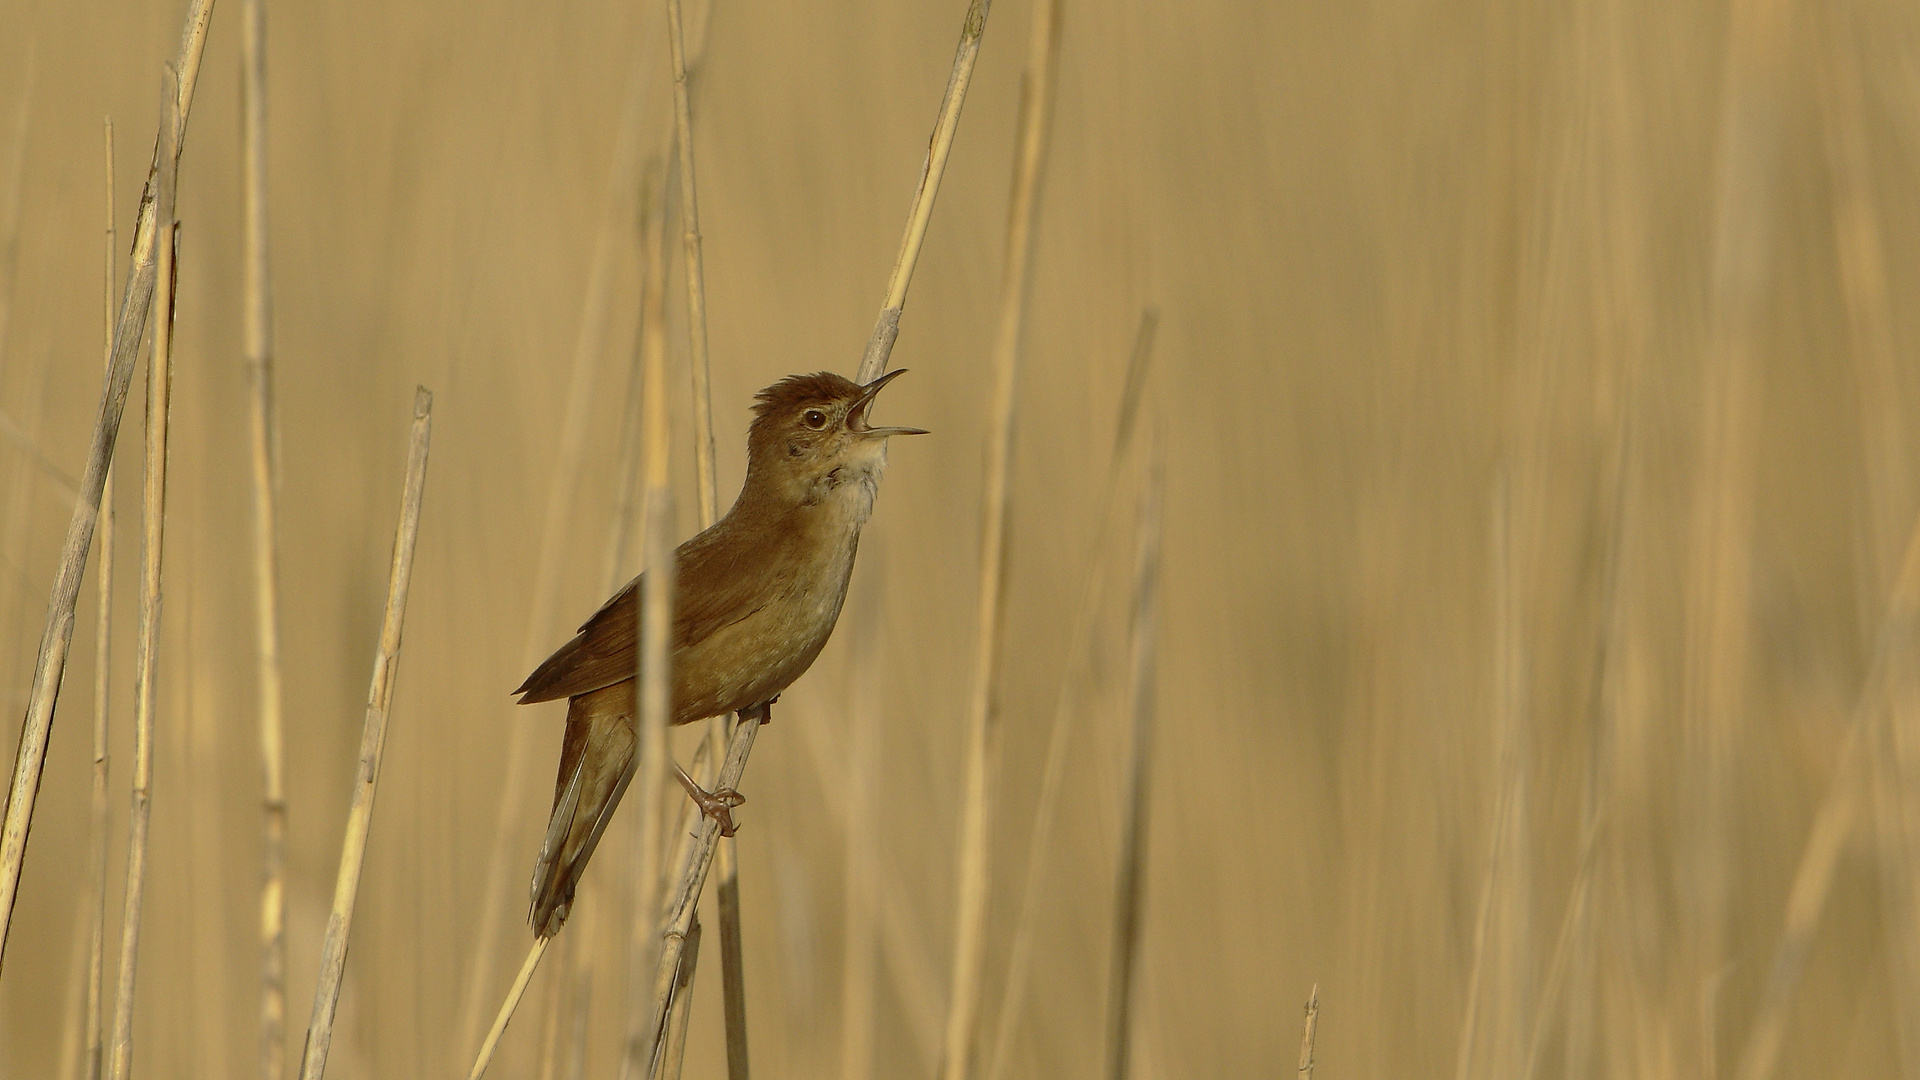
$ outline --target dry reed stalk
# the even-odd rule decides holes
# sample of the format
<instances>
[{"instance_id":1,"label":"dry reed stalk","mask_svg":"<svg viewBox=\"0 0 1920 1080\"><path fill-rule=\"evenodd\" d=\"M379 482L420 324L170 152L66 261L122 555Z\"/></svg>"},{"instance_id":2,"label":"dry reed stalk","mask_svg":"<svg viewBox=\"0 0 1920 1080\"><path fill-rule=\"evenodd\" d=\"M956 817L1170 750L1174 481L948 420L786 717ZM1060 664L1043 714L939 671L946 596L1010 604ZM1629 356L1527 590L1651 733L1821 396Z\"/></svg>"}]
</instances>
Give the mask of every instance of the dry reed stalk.
<instances>
[{"instance_id":1,"label":"dry reed stalk","mask_svg":"<svg viewBox=\"0 0 1920 1080\"><path fill-rule=\"evenodd\" d=\"M1036 4L1017 124L1018 136L1009 204L999 320L993 356L983 495L974 670L968 698L966 768L958 852L954 954L940 1074L947 1080L966 1080L972 1073L981 999L991 885L994 785L999 727L995 691L1004 609L1011 459L1017 378L1033 258L1036 206L1048 141L1059 38L1060 8L1057 0Z\"/></svg>"},{"instance_id":2,"label":"dry reed stalk","mask_svg":"<svg viewBox=\"0 0 1920 1080\"><path fill-rule=\"evenodd\" d=\"M531 979L552 939L536 936L520 969L492 1025L486 1033L468 1076L469 1080L480 1080L490 1063L500 1038L524 994Z\"/></svg>"},{"instance_id":3,"label":"dry reed stalk","mask_svg":"<svg viewBox=\"0 0 1920 1080\"><path fill-rule=\"evenodd\" d=\"M283 710L277 570L277 509L276 428L273 395L271 302L266 181L265 0L245 0L242 32L243 308L245 357L251 384L250 437L258 727L263 783L262 883L259 912L261 1073L265 1080L279 1080L285 1073L286 1012L285 874L287 809L284 780Z\"/></svg>"},{"instance_id":4,"label":"dry reed stalk","mask_svg":"<svg viewBox=\"0 0 1920 1080\"><path fill-rule=\"evenodd\" d=\"M1164 466L1157 429L1148 448L1146 481L1139 511L1132 611L1129 700L1132 728L1121 805L1120 854L1117 866L1107 1002L1106 1060L1108 1080L1125 1080L1129 1075L1133 989L1138 962L1146 873L1157 678L1157 631Z\"/></svg>"},{"instance_id":5,"label":"dry reed stalk","mask_svg":"<svg viewBox=\"0 0 1920 1080\"><path fill-rule=\"evenodd\" d=\"M674 978L674 1001L666 1013L666 1031L660 1043L659 1055L653 1064L653 1074L663 1080L680 1080L680 1070L687 1060L687 1021L693 1017L693 975L701 960L701 920L695 916L691 930L687 930L687 949L680 959L680 974Z\"/></svg>"},{"instance_id":6,"label":"dry reed stalk","mask_svg":"<svg viewBox=\"0 0 1920 1080\"><path fill-rule=\"evenodd\" d=\"M113 1080L126 1080L130 1072L134 995L150 826L155 694L160 606L171 367L171 340L175 267L175 204L180 102L177 73L169 64L163 75L163 120L153 211L159 225L155 238L157 287L152 290L154 341L149 367L142 514L140 619L136 649L133 786L118 979L116 991L110 1074Z\"/></svg>"},{"instance_id":7,"label":"dry reed stalk","mask_svg":"<svg viewBox=\"0 0 1920 1080\"><path fill-rule=\"evenodd\" d=\"M844 878L841 1062L842 1080L868 1080L873 1069L875 988L877 962L876 905L879 876L875 849L875 789L880 767L878 700L880 624L885 576L876 574L856 596L852 622L850 720L844 770L846 813L842 826L847 852Z\"/></svg>"},{"instance_id":8,"label":"dry reed stalk","mask_svg":"<svg viewBox=\"0 0 1920 1080\"><path fill-rule=\"evenodd\" d=\"M884 373L897 335L908 287L919 256L976 61L992 0L970 0L962 31L899 252L890 277L882 309L867 344L855 380L864 384Z\"/></svg>"},{"instance_id":9,"label":"dry reed stalk","mask_svg":"<svg viewBox=\"0 0 1920 1080\"><path fill-rule=\"evenodd\" d=\"M642 352L643 465L645 485L643 550L647 569L641 583L637 658L639 666L638 725L640 872L643 881L656 877L660 863L661 803L668 753L666 738L672 695L672 608L674 584L673 505L670 473L671 429L666 362L664 302L665 268L661 242L646 243L651 258L642 301L648 313ZM645 889L635 902L647 905L645 924L651 930L658 925L657 894Z\"/></svg>"},{"instance_id":10,"label":"dry reed stalk","mask_svg":"<svg viewBox=\"0 0 1920 1080\"><path fill-rule=\"evenodd\" d=\"M627 107L615 139L603 218L589 267L551 481L545 486L547 495L523 653L523 667L529 670L544 655L560 597L557 586L565 566L573 500L586 446L609 306L612 299L611 279L617 247L628 236L619 222L638 183L642 105L653 63L644 56L635 65L627 92ZM476 954L461 1003L456 1054L477 1036L498 953L498 942L505 917L514 846L506 841L526 815L526 801L534 794L533 746L540 727L529 722L510 725L505 753L507 770L501 784L480 905Z\"/></svg>"},{"instance_id":11,"label":"dry reed stalk","mask_svg":"<svg viewBox=\"0 0 1920 1080\"><path fill-rule=\"evenodd\" d=\"M1317 982L1312 988L1304 1010L1303 1033L1301 1047L1297 1063L1296 1074L1298 1080L1312 1080L1315 1061L1314 1046L1317 1034L1318 998Z\"/></svg>"},{"instance_id":12,"label":"dry reed stalk","mask_svg":"<svg viewBox=\"0 0 1920 1080\"><path fill-rule=\"evenodd\" d=\"M1039 795L1029 835L1021 900L1010 947L1007 979L995 1029L995 1043L986 1077L995 1080L1005 1074L1030 972L1040 892L1065 772L1076 704L1074 686L1079 664L1086 652L1106 585L1104 554L1123 462L1131 447L1138 407L1157 332L1158 309L1144 308L1129 357L1126 380L1120 398L1113 446L1095 514L1096 530L1068 638L1065 672L1057 691Z\"/></svg>"},{"instance_id":13,"label":"dry reed stalk","mask_svg":"<svg viewBox=\"0 0 1920 1080\"><path fill-rule=\"evenodd\" d=\"M676 158L679 182L685 283L687 295L694 438L700 530L710 527L718 517L704 269L691 124L687 60L680 0L666 0L674 93ZM716 858L725 1040L729 1080L749 1080L749 1067L742 938L737 861L732 837L721 837ZM731 723L723 716L708 721L708 737L717 751L723 748Z\"/></svg>"},{"instance_id":14,"label":"dry reed stalk","mask_svg":"<svg viewBox=\"0 0 1920 1080\"><path fill-rule=\"evenodd\" d=\"M891 275L883 307L864 354L857 378L864 383L884 372L895 339L907 289L922 243L983 32L991 0L971 0L962 28L961 37L900 252ZM655 1050L664 1031L664 1023L697 902L711 869L719 834L718 823L703 816L690 858L675 886L662 933L662 945L655 970L653 1006L643 1031L651 1031ZM764 716L758 713L742 714L728 743L724 763L715 782L724 788L736 789Z\"/></svg>"},{"instance_id":15,"label":"dry reed stalk","mask_svg":"<svg viewBox=\"0 0 1920 1080\"><path fill-rule=\"evenodd\" d=\"M89 878L90 929L85 994L85 1080L99 1080L103 1067L102 996L104 971L109 832L109 716L111 677L112 582L114 570L113 476L110 466L103 480L100 518L96 536L96 625L93 736L93 766L90 817L92 844ZM114 143L111 117L104 121L106 220L103 281L104 363L110 371L112 360L117 235L114 201Z\"/></svg>"},{"instance_id":16,"label":"dry reed stalk","mask_svg":"<svg viewBox=\"0 0 1920 1080\"><path fill-rule=\"evenodd\" d=\"M624 506L620 532L646 534L645 463L648 451L649 365L661 363L665 353L665 285L668 235L665 225L667 183L662 162L650 161L642 186L639 239L642 268L642 289L630 405L633 441L622 487ZM665 867L660 862L664 836L659 826L664 810L658 784L648 809L642 809L634 825L633 901L626 943L628 954L628 1010L620 1070L622 1079L645 1075L649 1060L640 1055L652 1043L641 1035L650 993L654 942L659 929ZM618 541L620 582L625 580L625 535ZM642 488L639 514L631 513L630 491ZM648 802L644 793L635 800Z\"/></svg>"},{"instance_id":17,"label":"dry reed stalk","mask_svg":"<svg viewBox=\"0 0 1920 1080\"><path fill-rule=\"evenodd\" d=\"M692 1001L692 984L696 973L702 929L697 917L691 927L679 974L676 978L673 997L667 1020L667 1028L655 1071L661 1080L680 1080L686 1048Z\"/></svg>"},{"instance_id":18,"label":"dry reed stalk","mask_svg":"<svg viewBox=\"0 0 1920 1080\"><path fill-rule=\"evenodd\" d=\"M101 505L101 499L139 347L153 298L158 257L155 203L161 169L160 150L171 148L165 167L171 176L184 135L212 8L212 0L192 0L174 69L177 89L157 140L156 155L137 215L134 245L114 336L113 365L105 384L80 489L58 564L10 789L4 826L0 826L0 961L2 961L54 711L70 645L78 594Z\"/></svg>"},{"instance_id":19,"label":"dry reed stalk","mask_svg":"<svg viewBox=\"0 0 1920 1080\"><path fill-rule=\"evenodd\" d=\"M391 560L387 596L375 659L333 901L324 938L314 1000L300 1072L301 1080L320 1080L325 1071L376 795L387 730L419 525L431 429L432 394L423 387L416 388L402 501Z\"/></svg>"},{"instance_id":20,"label":"dry reed stalk","mask_svg":"<svg viewBox=\"0 0 1920 1080\"><path fill-rule=\"evenodd\" d=\"M690 856L669 902L656 966L651 1008L641 1032L647 1048L644 1061L656 1061L669 1009L701 890L710 871L720 827L714 818L702 816ZM744 713L729 743L727 755L716 782L721 788L736 790L764 715L760 712Z\"/></svg>"}]
</instances>

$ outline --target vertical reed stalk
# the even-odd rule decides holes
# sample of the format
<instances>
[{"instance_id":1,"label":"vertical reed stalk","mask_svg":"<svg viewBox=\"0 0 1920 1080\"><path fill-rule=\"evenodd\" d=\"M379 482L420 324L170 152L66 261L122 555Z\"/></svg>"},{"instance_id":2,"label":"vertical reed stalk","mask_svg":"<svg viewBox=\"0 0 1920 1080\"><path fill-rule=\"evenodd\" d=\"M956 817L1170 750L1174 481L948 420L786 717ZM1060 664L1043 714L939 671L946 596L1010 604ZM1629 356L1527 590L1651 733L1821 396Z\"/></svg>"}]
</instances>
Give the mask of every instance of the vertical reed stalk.
<instances>
[{"instance_id":1,"label":"vertical reed stalk","mask_svg":"<svg viewBox=\"0 0 1920 1080\"><path fill-rule=\"evenodd\" d=\"M212 10L212 0L192 0L174 67L176 91L168 107L136 221L133 250L114 335L113 365L105 384L80 489L58 565L9 792L4 825L0 827L0 961L4 951L56 703L71 642L75 609L140 343L153 299L158 259L156 212L162 149L172 155L164 164L170 176L177 163Z\"/></svg>"},{"instance_id":2,"label":"vertical reed stalk","mask_svg":"<svg viewBox=\"0 0 1920 1080\"><path fill-rule=\"evenodd\" d=\"M1023 77L1016 152L1008 214L1000 311L993 361L985 466L974 672L968 699L966 769L958 859L958 887L953 964L943 1051L943 1080L970 1078L979 1017L991 884L994 784L998 739L995 688L1002 625L1016 385L1033 252L1036 205L1047 146L1059 35L1060 9L1057 0L1036 4L1027 67Z\"/></svg>"},{"instance_id":3,"label":"vertical reed stalk","mask_svg":"<svg viewBox=\"0 0 1920 1080\"><path fill-rule=\"evenodd\" d=\"M95 574L97 597L93 732L93 764L90 822L92 845L89 878L90 930L86 977L84 1035L86 1080L99 1080L104 1066L102 1016L109 833L109 716L111 677L112 580L114 571L113 476L110 467L103 479L100 518L96 536L97 564ZM111 117L104 121L106 219L103 288L105 366L111 371L112 358L117 235L114 199L114 143Z\"/></svg>"},{"instance_id":4,"label":"vertical reed stalk","mask_svg":"<svg viewBox=\"0 0 1920 1080\"><path fill-rule=\"evenodd\" d=\"M869 1080L873 1070L877 955L878 859L875 851L876 789L880 769L878 700L880 624L885 576L876 574L857 595L852 627L849 744L844 763L846 811L842 826L846 848L842 933L843 939L841 1063L842 1080Z\"/></svg>"},{"instance_id":5,"label":"vertical reed stalk","mask_svg":"<svg viewBox=\"0 0 1920 1080\"><path fill-rule=\"evenodd\" d=\"M171 340L175 270L174 217L180 105L177 74L169 64L163 76L163 121L153 210L158 226L155 242L157 287L152 290L154 345L149 364L144 481L143 486L140 613L135 680L134 772L129 827L129 847L112 1046L111 1080L126 1080L130 1072L134 995L150 821L156 672L160 609L171 364ZM71 609L65 636L71 636Z\"/></svg>"},{"instance_id":6,"label":"vertical reed stalk","mask_svg":"<svg viewBox=\"0 0 1920 1080\"><path fill-rule=\"evenodd\" d=\"M529 669L542 655L553 625L571 529L573 499L585 452L612 291L611 280L616 250L629 236L619 223L638 184L642 103L653 65L643 59L635 64L627 93L627 105L615 139L602 222L587 276L552 477L548 484L524 649L525 667ZM533 795L532 751L538 725L516 722L510 726L506 750L506 772L502 781L481 899L473 970L469 972L461 1004L458 1047L468 1046L477 1034L493 975L506 908L513 847L507 840L525 815L525 803Z\"/></svg>"},{"instance_id":7,"label":"vertical reed stalk","mask_svg":"<svg viewBox=\"0 0 1920 1080\"><path fill-rule=\"evenodd\" d=\"M1158 311L1152 307L1143 310L1131 352L1105 481L1094 516L1096 530L1068 639L1064 673L1056 697L1039 795L1029 835L1021 901L1012 936L1007 979L995 1028L995 1043L986 1077L993 1080L1005 1075L1031 969L1032 948L1044 869L1048 863L1052 827L1064 778L1075 711L1075 682L1088 645L1106 584L1104 553L1122 465L1131 446L1139 402L1157 331Z\"/></svg>"},{"instance_id":8,"label":"vertical reed stalk","mask_svg":"<svg viewBox=\"0 0 1920 1080\"><path fill-rule=\"evenodd\" d=\"M641 757L658 752L636 799L641 806L635 825L634 895L629 937L628 1012L620 1075L625 1080L646 1075L653 1036L644 1029L662 903L662 774L664 767L664 742L656 749L643 740L637 751ZM639 239L643 274L635 378L635 429L642 494L640 520L644 566L654 553L644 549L648 532L647 516L653 508L649 456L656 451L654 439L670 437L663 427L657 431L649 420L659 397L652 369L663 367L666 347L665 302L667 255L666 176L649 168L643 189Z\"/></svg>"},{"instance_id":9,"label":"vertical reed stalk","mask_svg":"<svg viewBox=\"0 0 1920 1080\"><path fill-rule=\"evenodd\" d=\"M668 750L666 740L672 696L672 608L674 584L673 502L670 478L671 432L667 377L664 309L665 269L662 246L657 237L642 235L650 258L642 299L647 315L642 352L643 469L645 486L643 550L647 567L641 581L638 641L639 688L637 709L641 866L642 880L654 880L660 864L660 813ZM657 895L645 889L635 902L647 905L645 925L651 930L658 926Z\"/></svg>"},{"instance_id":10,"label":"vertical reed stalk","mask_svg":"<svg viewBox=\"0 0 1920 1080\"><path fill-rule=\"evenodd\" d=\"M1133 989L1138 962L1146 870L1157 673L1157 622L1164 467L1157 430L1148 451L1146 484L1139 511L1131 633L1130 682L1131 741L1124 784L1108 987L1106 1056L1109 1080L1125 1080L1129 1075Z\"/></svg>"},{"instance_id":11,"label":"vertical reed stalk","mask_svg":"<svg viewBox=\"0 0 1920 1080\"><path fill-rule=\"evenodd\" d=\"M907 289L921 246L986 22L990 0L971 0L962 28L961 37L900 252L891 275L883 308L869 341L857 376L864 383L886 371ZM710 871L719 834L717 822L703 816L691 857L674 889L662 935L662 946L656 968L650 1023L641 1030L652 1032L656 1045L664 1031L664 1021L699 896ZM728 744L724 763L715 782L724 788L737 788L764 714L743 713Z\"/></svg>"},{"instance_id":12,"label":"vertical reed stalk","mask_svg":"<svg viewBox=\"0 0 1920 1080\"><path fill-rule=\"evenodd\" d=\"M1312 1080L1314 1065L1314 1046L1317 1033L1318 1000L1316 983L1311 990L1309 999L1305 1006L1302 1041L1296 1069L1297 1080Z\"/></svg>"},{"instance_id":13,"label":"vertical reed stalk","mask_svg":"<svg viewBox=\"0 0 1920 1080\"><path fill-rule=\"evenodd\" d=\"M420 517L431 428L432 394L423 387L416 388L401 509L391 561L386 604L376 654L333 902L324 939L314 1001L300 1073L301 1080L320 1080L325 1071L377 789L387 730Z\"/></svg>"},{"instance_id":14,"label":"vertical reed stalk","mask_svg":"<svg viewBox=\"0 0 1920 1080\"><path fill-rule=\"evenodd\" d=\"M243 288L244 347L251 385L250 440L259 744L263 779L262 889L259 909L261 1074L265 1080L280 1080L285 1071L285 835L287 814L282 726L282 686L278 616L276 431L272 380L272 337L266 184L265 0L247 0L243 8L242 56Z\"/></svg>"},{"instance_id":15,"label":"vertical reed stalk","mask_svg":"<svg viewBox=\"0 0 1920 1080\"><path fill-rule=\"evenodd\" d=\"M691 125L687 60L680 0L666 0L673 81L677 154L693 400L694 441L700 529L710 527L717 518L717 483L715 473L704 270ZM743 952L737 862L732 837L722 837L716 856L717 862L725 1037L729 1080L749 1080ZM717 753L723 747L731 722L723 716L710 719L707 734Z\"/></svg>"}]
</instances>

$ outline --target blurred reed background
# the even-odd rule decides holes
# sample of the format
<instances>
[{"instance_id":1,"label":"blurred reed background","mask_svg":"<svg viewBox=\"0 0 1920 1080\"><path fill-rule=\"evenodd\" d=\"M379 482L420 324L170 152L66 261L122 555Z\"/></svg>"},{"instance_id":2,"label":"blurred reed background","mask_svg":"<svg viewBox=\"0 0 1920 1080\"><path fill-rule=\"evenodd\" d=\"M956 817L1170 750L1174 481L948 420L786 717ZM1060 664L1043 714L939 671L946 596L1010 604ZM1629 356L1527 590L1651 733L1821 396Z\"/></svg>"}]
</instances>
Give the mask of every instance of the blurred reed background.
<instances>
[{"instance_id":1,"label":"blurred reed background","mask_svg":"<svg viewBox=\"0 0 1920 1080\"><path fill-rule=\"evenodd\" d=\"M1913 457L1920 213L1920 12L1886 1L1066 4L1052 147L1041 197L1014 450L993 882L979 1069L989 1067L1055 699L1074 678L1075 730L1006 1077L1098 1074L1126 749L1131 529L1145 463L1128 458L1104 544L1093 543L1128 357L1143 306L1162 312L1143 408L1166 450L1157 730L1133 1019L1135 1076L1277 1077L1294 1067L1306 994L1319 983L1319 1077L1760 1076L1773 1037L1779 1076L1920 1077L1920 741L1910 603L1886 617L1920 494ZM269 3L268 78L287 743L289 1023L298 1050L341 840L416 382L434 388L437 427L391 731L330 1064L336 1077L451 1076L471 1059L462 1006L480 949L493 949L488 1011L528 940L518 915L544 819L561 709L513 707L506 692L634 567L638 543L616 544L639 304L641 187L663 167L671 110L662 6ZM757 743L739 845L753 1061L762 1077L927 1076L937 1067L947 990L991 347L1029 0L998 2L900 336L885 417L937 432L897 446L839 634ZM240 230L239 3L216 10L180 173L181 259L153 821L134 1053L141 1077L257 1077L260 824ZM722 501L738 490L750 393L793 371L854 370L889 268L964 4L712 2L693 90ZM0 739L14 745L53 573L100 388L101 116L116 120L122 238L149 159L161 67L179 40L180 3L15 4L0 52ZM59 1076L85 952L93 605L83 603L0 987L0 1075ZM570 982L552 956L502 1047L495 1076L531 1076L583 1001L587 1076L614 1076L626 1012L626 824L603 846L562 949L595 961ZM139 396L120 437L109 910L124 874L139 488ZM534 576L576 354L588 364L590 415L551 596L536 601ZM716 943L695 990L687 1076L723 1072ZM526 813L495 837L513 731L532 728ZM1087 656L1068 655L1074 605L1093 566L1109 576ZM495 844L510 866L498 941L477 940ZM696 505L684 392L675 426L681 535ZM688 386L679 280L667 292L676 386ZM1832 859L1795 878L1821 819Z\"/></svg>"}]
</instances>

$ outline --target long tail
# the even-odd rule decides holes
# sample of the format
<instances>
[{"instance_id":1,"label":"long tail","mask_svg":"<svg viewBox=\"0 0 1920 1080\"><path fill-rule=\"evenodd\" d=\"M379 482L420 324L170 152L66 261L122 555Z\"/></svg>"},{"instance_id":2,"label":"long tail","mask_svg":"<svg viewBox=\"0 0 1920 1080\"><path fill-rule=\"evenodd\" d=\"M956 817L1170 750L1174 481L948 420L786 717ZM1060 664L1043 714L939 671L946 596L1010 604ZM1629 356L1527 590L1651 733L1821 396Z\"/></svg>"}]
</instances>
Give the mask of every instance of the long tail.
<instances>
[{"instance_id":1,"label":"long tail","mask_svg":"<svg viewBox=\"0 0 1920 1080\"><path fill-rule=\"evenodd\" d=\"M632 724L630 683L575 697L570 702L553 809L532 877L530 921L537 936L552 937L569 915L577 884L635 771L635 739Z\"/></svg>"}]
</instances>

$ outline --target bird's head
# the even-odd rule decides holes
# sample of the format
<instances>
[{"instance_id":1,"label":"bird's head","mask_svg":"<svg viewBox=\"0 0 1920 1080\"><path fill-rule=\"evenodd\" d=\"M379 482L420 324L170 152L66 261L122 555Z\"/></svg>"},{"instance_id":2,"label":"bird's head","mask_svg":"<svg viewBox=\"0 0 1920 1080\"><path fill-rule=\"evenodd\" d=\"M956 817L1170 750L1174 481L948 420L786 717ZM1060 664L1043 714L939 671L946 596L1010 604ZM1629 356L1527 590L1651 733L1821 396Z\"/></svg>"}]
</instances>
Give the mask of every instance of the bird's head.
<instances>
[{"instance_id":1,"label":"bird's head","mask_svg":"<svg viewBox=\"0 0 1920 1080\"><path fill-rule=\"evenodd\" d=\"M858 480L871 489L885 466L887 436L926 433L923 429L871 426L869 412L878 392L906 369L896 369L863 386L832 372L790 376L758 392L749 437L749 486L764 482L794 501L810 501L846 480Z\"/></svg>"}]
</instances>

